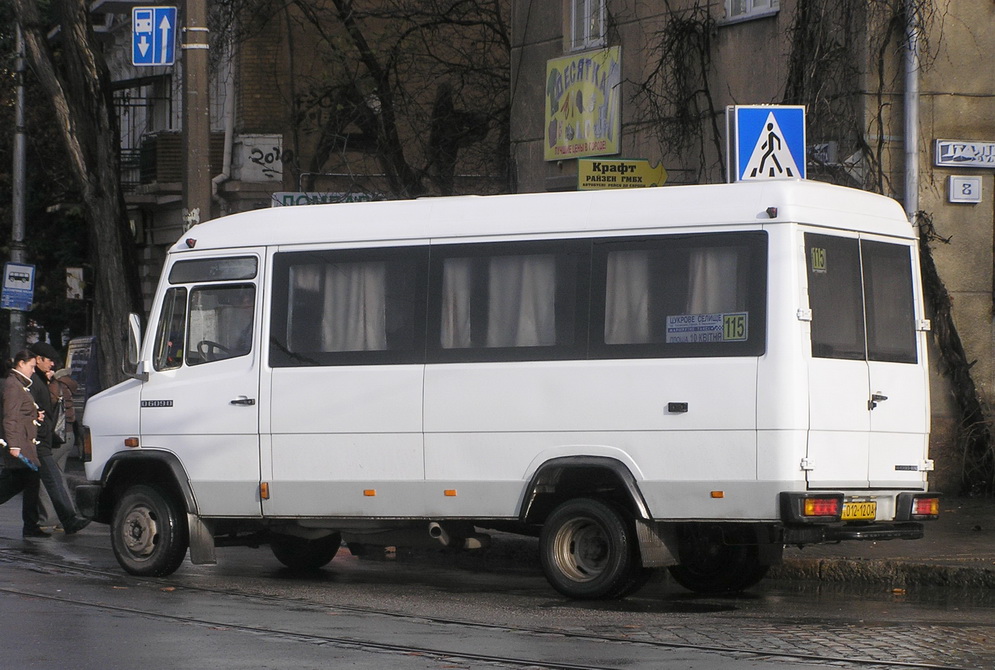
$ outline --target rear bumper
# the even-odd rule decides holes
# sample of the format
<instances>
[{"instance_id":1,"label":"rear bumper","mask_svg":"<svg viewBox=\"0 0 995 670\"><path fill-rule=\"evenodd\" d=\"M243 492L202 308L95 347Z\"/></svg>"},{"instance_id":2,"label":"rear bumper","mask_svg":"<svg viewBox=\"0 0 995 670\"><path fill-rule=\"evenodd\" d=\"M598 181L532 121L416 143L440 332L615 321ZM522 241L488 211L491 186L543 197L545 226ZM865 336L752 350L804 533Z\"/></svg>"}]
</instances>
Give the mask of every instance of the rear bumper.
<instances>
[{"instance_id":1,"label":"rear bumper","mask_svg":"<svg viewBox=\"0 0 995 670\"><path fill-rule=\"evenodd\" d=\"M923 523L908 522L904 523L886 523L792 526L784 527L784 545L798 545L832 543L851 540L880 541L898 539L910 540L921 539L924 535Z\"/></svg>"},{"instance_id":2,"label":"rear bumper","mask_svg":"<svg viewBox=\"0 0 995 670\"><path fill-rule=\"evenodd\" d=\"M885 497L879 493L855 496L848 499L852 501L891 499L894 503L884 506L887 514L889 506L894 515L878 520L842 520L842 513L849 496L839 492L781 492L780 497L780 509L783 528L784 543L790 545L829 543L853 540L878 541L897 539L914 540L924 537L923 522L937 518L939 493L917 491L913 492L898 492Z\"/></svg>"}]
</instances>

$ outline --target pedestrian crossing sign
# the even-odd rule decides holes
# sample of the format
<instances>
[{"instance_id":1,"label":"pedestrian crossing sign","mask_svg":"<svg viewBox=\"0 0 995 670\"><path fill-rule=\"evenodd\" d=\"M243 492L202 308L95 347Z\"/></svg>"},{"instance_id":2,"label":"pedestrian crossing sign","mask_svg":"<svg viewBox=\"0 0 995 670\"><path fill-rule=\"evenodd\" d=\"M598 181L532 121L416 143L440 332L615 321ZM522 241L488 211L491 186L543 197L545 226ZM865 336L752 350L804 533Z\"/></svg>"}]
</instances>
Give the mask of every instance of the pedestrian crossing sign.
<instances>
[{"instance_id":1,"label":"pedestrian crossing sign","mask_svg":"<svg viewBox=\"0 0 995 670\"><path fill-rule=\"evenodd\" d=\"M732 148L730 152L732 181L783 179L805 179L806 173L805 106L735 106L730 108L727 117Z\"/></svg>"}]
</instances>

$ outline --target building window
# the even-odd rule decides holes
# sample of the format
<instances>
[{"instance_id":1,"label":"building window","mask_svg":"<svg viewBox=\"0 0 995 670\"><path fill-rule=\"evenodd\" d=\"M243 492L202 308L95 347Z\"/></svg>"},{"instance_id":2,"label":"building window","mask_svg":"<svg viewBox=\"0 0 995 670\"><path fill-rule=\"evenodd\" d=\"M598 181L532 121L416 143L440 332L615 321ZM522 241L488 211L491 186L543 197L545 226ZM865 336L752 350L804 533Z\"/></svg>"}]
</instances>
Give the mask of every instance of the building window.
<instances>
[{"instance_id":1,"label":"building window","mask_svg":"<svg viewBox=\"0 0 995 670\"><path fill-rule=\"evenodd\" d=\"M604 46L606 29L606 0L570 0L569 5L570 29L570 49L574 51Z\"/></svg>"},{"instance_id":2,"label":"building window","mask_svg":"<svg viewBox=\"0 0 995 670\"><path fill-rule=\"evenodd\" d=\"M748 20L772 15L778 13L780 0L726 0L726 12L725 23L730 23Z\"/></svg>"}]
</instances>

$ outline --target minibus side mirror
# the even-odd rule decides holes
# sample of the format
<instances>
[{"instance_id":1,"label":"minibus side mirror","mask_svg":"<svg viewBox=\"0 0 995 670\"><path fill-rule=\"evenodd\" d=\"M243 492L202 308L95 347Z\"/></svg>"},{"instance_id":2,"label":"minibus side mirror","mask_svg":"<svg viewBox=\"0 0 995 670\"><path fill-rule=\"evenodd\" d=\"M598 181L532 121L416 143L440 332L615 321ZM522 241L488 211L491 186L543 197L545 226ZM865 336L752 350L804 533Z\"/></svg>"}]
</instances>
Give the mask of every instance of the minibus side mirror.
<instances>
[{"instance_id":1,"label":"minibus side mirror","mask_svg":"<svg viewBox=\"0 0 995 670\"><path fill-rule=\"evenodd\" d=\"M122 368L124 373L129 377L147 381L148 377L148 373L144 370L144 366L140 364L140 349L142 337L142 333L140 316L136 313L130 313L128 317L128 339L126 345L126 358L123 362Z\"/></svg>"}]
</instances>

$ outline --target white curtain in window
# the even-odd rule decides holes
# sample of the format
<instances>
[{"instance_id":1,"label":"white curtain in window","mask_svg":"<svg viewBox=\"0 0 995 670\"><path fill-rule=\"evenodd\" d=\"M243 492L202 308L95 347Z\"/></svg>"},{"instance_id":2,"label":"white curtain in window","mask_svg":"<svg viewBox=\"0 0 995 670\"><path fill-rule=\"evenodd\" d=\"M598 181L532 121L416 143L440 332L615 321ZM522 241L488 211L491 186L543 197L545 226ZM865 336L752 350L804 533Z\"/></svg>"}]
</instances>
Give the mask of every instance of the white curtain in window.
<instances>
[{"instance_id":1,"label":"white curtain in window","mask_svg":"<svg viewBox=\"0 0 995 670\"><path fill-rule=\"evenodd\" d=\"M302 293L316 296L320 294L323 272L321 264L291 265L289 278L290 290L288 302L287 329L287 341L290 351L298 351L306 349L305 341L309 334L313 334L314 330L313 319L309 320L306 314L298 314L296 308L299 303L307 304L302 298ZM310 328L306 327L310 320Z\"/></svg>"},{"instance_id":2,"label":"white curtain in window","mask_svg":"<svg viewBox=\"0 0 995 670\"><path fill-rule=\"evenodd\" d=\"M466 348L471 346L471 330L470 307L472 287L472 258L449 258L444 261L442 294L443 298L441 311L442 317L440 343L443 348Z\"/></svg>"},{"instance_id":3,"label":"white curtain in window","mask_svg":"<svg viewBox=\"0 0 995 670\"><path fill-rule=\"evenodd\" d=\"M741 311L746 307L740 304L742 293L739 289L738 250L732 247L715 247L691 251L689 264L688 314L711 314Z\"/></svg>"},{"instance_id":4,"label":"white curtain in window","mask_svg":"<svg viewBox=\"0 0 995 670\"><path fill-rule=\"evenodd\" d=\"M611 252L608 257L605 322L605 343L610 344L632 344L649 342L650 335L649 322L649 253L642 251Z\"/></svg>"},{"instance_id":5,"label":"white curtain in window","mask_svg":"<svg viewBox=\"0 0 995 670\"><path fill-rule=\"evenodd\" d=\"M555 290L556 268L555 257L551 255L535 256L512 256L491 259L489 267L489 290L487 347L549 346L555 344Z\"/></svg>"},{"instance_id":6,"label":"white curtain in window","mask_svg":"<svg viewBox=\"0 0 995 670\"><path fill-rule=\"evenodd\" d=\"M386 349L386 267L384 262L364 262L360 263L330 264L324 266L324 308L320 316L322 351L357 351Z\"/></svg>"}]
</instances>

